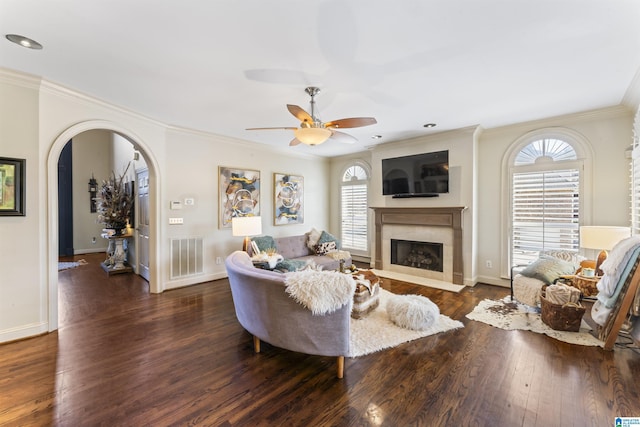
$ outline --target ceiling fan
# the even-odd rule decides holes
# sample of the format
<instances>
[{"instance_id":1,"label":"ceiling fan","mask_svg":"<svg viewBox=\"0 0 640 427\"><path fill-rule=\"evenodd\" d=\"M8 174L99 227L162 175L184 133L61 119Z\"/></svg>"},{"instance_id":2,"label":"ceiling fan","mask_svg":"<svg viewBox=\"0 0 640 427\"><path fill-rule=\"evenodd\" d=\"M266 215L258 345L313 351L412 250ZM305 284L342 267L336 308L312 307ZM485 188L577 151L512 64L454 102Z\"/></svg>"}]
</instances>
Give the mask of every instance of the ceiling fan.
<instances>
[{"instance_id":1,"label":"ceiling fan","mask_svg":"<svg viewBox=\"0 0 640 427\"><path fill-rule=\"evenodd\" d=\"M291 114L295 116L301 122L299 128L293 127L284 127L250 128L246 130L293 130L295 137L288 145L295 146L303 143L307 145L313 146L321 144L330 139L338 142L347 143L353 143L358 140L354 137L335 129L362 127L378 123L375 118L369 117L347 118L335 120L328 122L322 122L315 114L315 97L320 90L318 87L308 87L304 90L311 97L310 104L311 115L300 107L296 105L287 104L287 108Z\"/></svg>"}]
</instances>

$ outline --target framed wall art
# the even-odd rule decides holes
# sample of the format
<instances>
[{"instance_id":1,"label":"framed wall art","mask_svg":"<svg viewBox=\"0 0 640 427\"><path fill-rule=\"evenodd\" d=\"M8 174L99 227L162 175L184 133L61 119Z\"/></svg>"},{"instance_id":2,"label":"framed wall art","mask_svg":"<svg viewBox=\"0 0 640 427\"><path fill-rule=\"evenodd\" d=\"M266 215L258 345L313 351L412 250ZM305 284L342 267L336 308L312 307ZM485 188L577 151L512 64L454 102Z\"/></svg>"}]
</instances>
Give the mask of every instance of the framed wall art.
<instances>
[{"instance_id":1,"label":"framed wall art","mask_svg":"<svg viewBox=\"0 0 640 427\"><path fill-rule=\"evenodd\" d=\"M0 157L0 216L25 216L25 165L26 161L23 159L17 159Z\"/></svg>"},{"instance_id":2,"label":"framed wall art","mask_svg":"<svg viewBox=\"0 0 640 427\"><path fill-rule=\"evenodd\" d=\"M225 167L219 166L219 227L223 229L231 227L232 218L246 216L260 216L260 172L253 170Z\"/></svg>"},{"instance_id":3,"label":"framed wall art","mask_svg":"<svg viewBox=\"0 0 640 427\"><path fill-rule=\"evenodd\" d=\"M304 223L304 178L301 176L279 173L274 173L274 225L281 225L300 224Z\"/></svg>"}]
</instances>

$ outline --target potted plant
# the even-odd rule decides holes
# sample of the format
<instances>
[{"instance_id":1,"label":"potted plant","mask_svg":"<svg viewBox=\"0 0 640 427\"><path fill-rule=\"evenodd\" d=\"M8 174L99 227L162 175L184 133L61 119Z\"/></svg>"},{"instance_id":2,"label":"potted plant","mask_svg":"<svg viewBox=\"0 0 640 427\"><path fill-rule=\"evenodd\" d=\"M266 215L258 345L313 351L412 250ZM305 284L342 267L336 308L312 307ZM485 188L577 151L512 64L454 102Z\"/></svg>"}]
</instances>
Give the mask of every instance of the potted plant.
<instances>
[{"instance_id":1,"label":"potted plant","mask_svg":"<svg viewBox=\"0 0 640 427\"><path fill-rule=\"evenodd\" d=\"M108 180L103 180L102 184L96 197L96 210L98 214L97 222L102 223L106 229L113 229L115 235L121 234L127 225L133 203L133 196L128 190L126 186L125 175L129 167L128 165L124 173L117 177L113 171Z\"/></svg>"}]
</instances>

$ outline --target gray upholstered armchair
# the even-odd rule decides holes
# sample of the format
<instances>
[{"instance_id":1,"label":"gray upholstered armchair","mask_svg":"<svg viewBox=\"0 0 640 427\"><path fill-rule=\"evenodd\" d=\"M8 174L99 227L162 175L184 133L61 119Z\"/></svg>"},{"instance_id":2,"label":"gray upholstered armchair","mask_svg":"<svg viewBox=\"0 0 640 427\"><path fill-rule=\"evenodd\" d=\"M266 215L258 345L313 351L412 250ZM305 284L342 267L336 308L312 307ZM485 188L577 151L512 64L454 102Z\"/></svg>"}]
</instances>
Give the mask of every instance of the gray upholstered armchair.
<instances>
[{"instance_id":1,"label":"gray upholstered armchair","mask_svg":"<svg viewBox=\"0 0 640 427\"><path fill-rule=\"evenodd\" d=\"M284 274L255 268L247 252L237 251L229 256L225 262L230 284L237 319L244 328L254 336L254 350L260 353L260 340L278 347L307 354L337 357L337 376L342 379L344 370L344 357L349 354L351 304L346 304L338 310L326 315L312 315L311 311L299 304L285 292Z\"/></svg>"}]
</instances>

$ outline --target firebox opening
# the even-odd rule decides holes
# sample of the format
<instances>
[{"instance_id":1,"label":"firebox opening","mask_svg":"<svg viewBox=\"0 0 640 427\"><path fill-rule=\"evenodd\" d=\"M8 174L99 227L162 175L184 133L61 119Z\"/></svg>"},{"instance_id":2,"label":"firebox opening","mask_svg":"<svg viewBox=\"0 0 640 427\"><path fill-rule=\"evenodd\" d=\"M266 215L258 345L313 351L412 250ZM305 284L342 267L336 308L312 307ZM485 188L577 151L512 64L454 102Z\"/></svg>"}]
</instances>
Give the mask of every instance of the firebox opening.
<instances>
[{"instance_id":1,"label":"firebox opening","mask_svg":"<svg viewBox=\"0 0 640 427\"><path fill-rule=\"evenodd\" d=\"M391 239L391 264L423 269L432 271L443 272L443 244L439 243L422 242L414 241Z\"/></svg>"}]
</instances>

